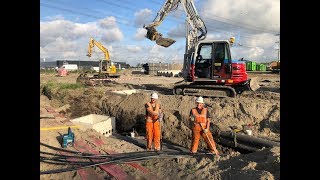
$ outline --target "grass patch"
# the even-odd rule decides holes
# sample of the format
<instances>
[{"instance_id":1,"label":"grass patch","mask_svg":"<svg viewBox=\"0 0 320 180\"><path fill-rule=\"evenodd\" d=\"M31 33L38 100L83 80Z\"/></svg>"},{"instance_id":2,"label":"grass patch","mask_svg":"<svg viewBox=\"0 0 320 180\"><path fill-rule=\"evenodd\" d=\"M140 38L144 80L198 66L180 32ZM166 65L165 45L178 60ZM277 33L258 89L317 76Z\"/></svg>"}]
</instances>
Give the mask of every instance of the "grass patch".
<instances>
[{"instance_id":1,"label":"grass patch","mask_svg":"<svg viewBox=\"0 0 320 180\"><path fill-rule=\"evenodd\" d=\"M58 83L54 81L50 81L52 80L48 81L45 85L46 86L49 88L60 89L73 89L84 88L84 85L79 83Z\"/></svg>"},{"instance_id":2,"label":"grass patch","mask_svg":"<svg viewBox=\"0 0 320 180\"><path fill-rule=\"evenodd\" d=\"M77 89L84 88L84 85L79 83L58 83L54 81L48 81L48 82L42 85L42 94L43 94L49 98L50 100L52 99L54 95L60 94L61 95L65 95L66 92L61 92L61 90L73 90ZM58 93L59 92L61 93Z\"/></svg>"},{"instance_id":3,"label":"grass patch","mask_svg":"<svg viewBox=\"0 0 320 180\"><path fill-rule=\"evenodd\" d=\"M78 83L61 83L57 86L60 86L60 89L74 89L83 88L84 86L82 84Z\"/></svg>"}]
</instances>

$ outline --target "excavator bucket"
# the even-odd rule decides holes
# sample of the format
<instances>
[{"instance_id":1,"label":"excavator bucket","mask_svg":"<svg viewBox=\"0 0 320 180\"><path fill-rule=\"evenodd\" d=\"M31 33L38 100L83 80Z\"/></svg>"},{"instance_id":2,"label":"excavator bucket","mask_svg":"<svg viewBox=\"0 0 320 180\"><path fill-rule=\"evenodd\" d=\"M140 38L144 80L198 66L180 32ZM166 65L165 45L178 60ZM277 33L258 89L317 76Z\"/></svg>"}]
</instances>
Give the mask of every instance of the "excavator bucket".
<instances>
[{"instance_id":1,"label":"excavator bucket","mask_svg":"<svg viewBox=\"0 0 320 180\"><path fill-rule=\"evenodd\" d=\"M255 91L260 88L260 84L259 86L257 77L254 77L250 79L249 84L249 88L251 91Z\"/></svg>"},{"instance_id":2,"label":"excavator bucket","mask_svg":"<svg viewBox=\"0 0 320 180\"><path fill-rule=\"evenodd\" d=\"M161 33L158 33L154 27L145 27L145 28L147 31L146 38L150 39L152 41L156 41L156 44L164 47L168 47L172 45L172 44L176 42L175 40L168 38L163 38Z\"/></svg>"},{"instance_id":3,"label":"excavator bucket","mask_svg":"<svg viewBox=\"0 0 320 180\"><path fill-rule=\"evenodd\" d=\"M176 42L175 40L168 38L164 38L160 37L156 40L156 44L157 44L164 47L168 47L172 45L172 44Z\"/></svg>"}]
</instances>

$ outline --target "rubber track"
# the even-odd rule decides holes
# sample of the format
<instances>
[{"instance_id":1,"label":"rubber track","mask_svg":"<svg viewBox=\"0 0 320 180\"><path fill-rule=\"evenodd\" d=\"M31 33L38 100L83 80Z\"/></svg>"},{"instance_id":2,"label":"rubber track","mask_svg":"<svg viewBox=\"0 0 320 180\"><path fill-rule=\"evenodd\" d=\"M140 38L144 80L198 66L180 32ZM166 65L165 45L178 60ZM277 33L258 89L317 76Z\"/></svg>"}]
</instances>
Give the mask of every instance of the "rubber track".
<instances>
[{"instance_id":1,"label":"rubber track","mask_svg":"<svg viewBox=\"0 0 320 180\"><path fill-rule=\"evenodd\" d=\"M192 95L192 93L188 94L185 94L184 91L185 88L190 89L198 89L215 90L228 90L230 92L229 96L218 96L206 94L201 95L201 96L210 97L234 97L236 96L236 92L235 89L229 86L217 85L209 85L191 84L181 84L183 85L179 85L175 86L173 91L175 95L176 89L178 89L179 88L183 90L181 95Z\"/></svg>"}]
</instances>

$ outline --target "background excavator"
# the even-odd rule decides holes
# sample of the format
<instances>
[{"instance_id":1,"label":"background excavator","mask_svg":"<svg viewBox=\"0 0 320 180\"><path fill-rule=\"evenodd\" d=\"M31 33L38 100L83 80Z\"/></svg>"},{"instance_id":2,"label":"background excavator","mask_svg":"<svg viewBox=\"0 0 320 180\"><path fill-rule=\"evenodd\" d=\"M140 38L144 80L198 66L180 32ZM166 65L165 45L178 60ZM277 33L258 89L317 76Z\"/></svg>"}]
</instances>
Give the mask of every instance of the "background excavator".
<instances>
[{"instance_id":1,"label":"background excavator","mask_svg":"<svg viewBox=\"0 0 320 180\"><path fill-rule=\"evenodd\" d=\"M77 82L83 83L87 84L89 80L91 82L90 84L99 82L100 81L104 81L104 78L117 78L121 76L117 73L117 71L115 65L111 62L108 50L99 42L95 40L92 38L91 37L89 43L88 48L88 52L87 56L90 57L91 57L92 53L92 49L96 46L104 53L104 59L100 59L99 62L99 72L91 77L90 78L87 72L85 73L80 74L78 78L77 77Z\"/></svg>"},{"instance_id":2,"label":"background excavator","mask_svg":"<svg viewBox=\"0 0 320 180\"><path fill-rule=\"evenodd\" d=\"M259 87L256 79L248 79L248 78L244 62L232 62L230 50L230 46L234 43L235 39L233 36L230 40L205 40L207 33L207 29L205 24L198 14L194 4L192 0L166 0L152 23L144 27L147 31L146 37L157 44L164 47L168 47L177 41L172 39L163 37L155 28L160 25L166 16L171 12L177 9L180 3L182 4L186 15L186 43L182 75L184 80L175 84L173 91L174 94L183 95L192 95L210 97L233 97L237 94L240 94L246 90L256 91Z\"/></svg>"}]
</instances>

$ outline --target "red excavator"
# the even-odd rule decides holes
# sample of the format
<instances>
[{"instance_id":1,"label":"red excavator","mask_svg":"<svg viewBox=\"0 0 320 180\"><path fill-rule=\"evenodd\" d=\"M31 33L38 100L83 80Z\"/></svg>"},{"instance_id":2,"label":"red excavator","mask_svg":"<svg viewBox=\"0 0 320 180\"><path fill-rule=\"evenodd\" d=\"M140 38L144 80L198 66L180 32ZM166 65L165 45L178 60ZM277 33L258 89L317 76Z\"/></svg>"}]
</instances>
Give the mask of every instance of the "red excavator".
<instances>
[{"instance_id":1,"label":"red excavator","mask_svg":"<svg viewBox=\"0 0 320 180\"><path fill-rule=\"evenodd\" d=\"M233 97L247 90L256 91L259 87L255 79L249 79L246 70L244 62L238 61L232 61L230 50L230 46L235 42L234 36L228 40L205 40L207 33L207 29L204 22L199 16L192 0L166 0L152 23L144 27L147 31L146 37L157 44L164 47L168 47L177 41L172 39L162 37L162 34L156 31L155 27L160 25L168 13L169 13L177 9L180 3L182 4L186 13L186 44L182 74L184 80L175 84L173 91L173 93L179 95L192 95L210 97Z\"/></svg>"}]
</instances>

